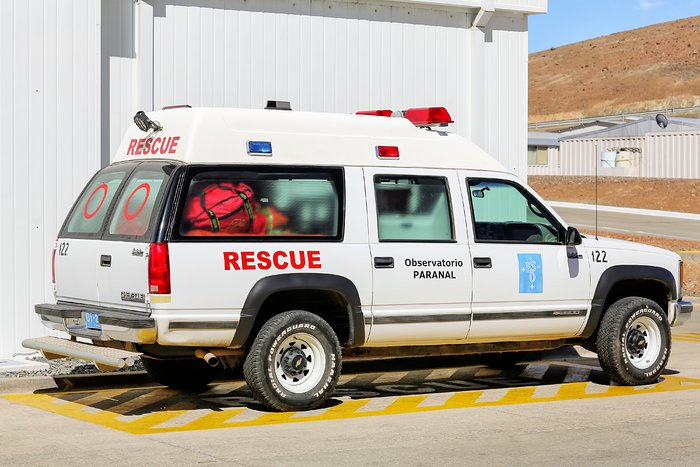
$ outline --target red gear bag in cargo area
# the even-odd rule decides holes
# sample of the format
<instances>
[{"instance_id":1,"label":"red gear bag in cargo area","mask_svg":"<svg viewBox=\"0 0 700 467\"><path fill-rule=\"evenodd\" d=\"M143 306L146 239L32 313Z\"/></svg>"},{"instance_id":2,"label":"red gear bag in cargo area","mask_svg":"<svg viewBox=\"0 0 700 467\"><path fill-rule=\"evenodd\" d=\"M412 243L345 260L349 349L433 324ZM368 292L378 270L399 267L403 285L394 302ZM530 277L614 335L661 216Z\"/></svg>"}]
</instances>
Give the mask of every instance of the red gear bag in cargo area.
<instances>
[{"instance_id":1,"label":"red gear bag in cargo area","mask_svg":"<svg viewBox=\"0 0 700 467\"><path fill-rule=\"evenodd\" d=\"M188 228L215 233L244 234L259 234L255 231L259 224L254 222L257 205L252 188L245 183L219 182L205 184L199 189L192 187L184 209L183 218L183 223L190 224Z\"/></svg>"}]
</instances>

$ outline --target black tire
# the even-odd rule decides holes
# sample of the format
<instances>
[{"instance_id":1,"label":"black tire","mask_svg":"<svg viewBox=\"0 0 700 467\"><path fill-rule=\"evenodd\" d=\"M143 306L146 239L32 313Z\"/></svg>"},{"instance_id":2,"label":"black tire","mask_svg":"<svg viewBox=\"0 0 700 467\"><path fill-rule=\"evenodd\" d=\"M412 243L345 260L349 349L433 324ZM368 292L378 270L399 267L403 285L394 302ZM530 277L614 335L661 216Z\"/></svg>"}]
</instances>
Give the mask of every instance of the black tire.
<instances>
[{"instance_id":1,"label":"black tire","mask_svg":"<svg viewBox=\"0 0 700 467\"><path fill-rule=\"evenodd\" d=\"M596 348L600 364L607 375L614 381L622 385L641 385L655 383L666 366L671 353L671 336L669 324L666 315L656 302L641 297L628 297L619 300L611 305L605 313L597 333Z\"/></svg>"},{"instance_id":2,"label":"black tire","mask_svg":"<svg viewBox=\"0 0 700 467\"><path fill-rule=\"evenodd\" d=\"M205 388L208 384L215 380L219 373L219 368L215 368L208 365L204 360L197 358L175 359L156 359L143 356L142 359L145 369L150 376L159 383L174 389L191 390L197 390Z\"/></svg>"},{"instance_id":3,"label":"black tire","mask_svg":"<svg viewBox=\"0 0 700 467\"><path fill-rule=\"evenodd\" d=\"M332 394L341 372L341 348L335 333L328 323L320 317L306 311L296 310L286 312L271 318L259 331L247 355L243 368L244 377L254 396L261 403L275 410L284 411L309 410L321 406Z\"/></svg>"}]
</instances>

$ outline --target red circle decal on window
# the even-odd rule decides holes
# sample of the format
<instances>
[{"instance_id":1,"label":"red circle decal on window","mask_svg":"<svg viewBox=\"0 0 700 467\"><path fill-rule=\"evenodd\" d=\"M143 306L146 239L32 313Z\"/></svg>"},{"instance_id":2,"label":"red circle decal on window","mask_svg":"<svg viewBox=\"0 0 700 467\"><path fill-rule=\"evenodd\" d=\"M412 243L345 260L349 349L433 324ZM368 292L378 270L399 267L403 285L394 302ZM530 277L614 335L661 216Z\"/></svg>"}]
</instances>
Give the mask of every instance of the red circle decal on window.
<instances>
[{"instance_id":1,"label":"red circle decal on window","mask_svg":"<svg viewBox=\"0 0 700 467\"><path fill-rule=\"evenodd\" d=\"M107 196L108 188L107 184L103 183L94 189L88 198L85 204L84 209L84 217L87 219L94 217L100 210ZM93 198L99 190L102 190L103 192L102 198L99 203L97 207L91 212L88 211L88 208Z\"/></svg>"},{"instance_id":2,"label":"red circle decal on window","mask_svg":"<svg viewBox=\"0 0 700 467\"><path fill-rule=\"evenodd\" d=\"M143 183L135 188L129 196L125 205L124 210L124 217L128 220L133 220L141 213L145 206L150 194L150 185L147 183ZM146 191L144 198L141 204L138 208L135 213L131 214L129 212L129 207L132 200L136 193L141 189L145 189Z\"/></svg>"}]
</instances>

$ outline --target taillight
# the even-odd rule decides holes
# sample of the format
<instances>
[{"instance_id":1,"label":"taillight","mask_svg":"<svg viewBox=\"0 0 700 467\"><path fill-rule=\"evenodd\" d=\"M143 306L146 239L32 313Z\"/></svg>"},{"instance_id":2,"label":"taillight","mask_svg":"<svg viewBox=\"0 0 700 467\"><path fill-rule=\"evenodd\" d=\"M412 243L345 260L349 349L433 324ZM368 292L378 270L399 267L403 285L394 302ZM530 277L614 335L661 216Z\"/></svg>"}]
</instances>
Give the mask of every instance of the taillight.
<instances>
[{"instance_id":1,"label":"taillight","mask_svg":"<svg viewBox=\"0 0 700 467\"><path fill-rule=\"evenodd\" d=\"M169 259L168 243L151 243L149 250L148 272L149 288L149 293L154 294L171 294Z\"/></svg>"},{"instance_id":2,"label":"taillight","mask_svg":"<svg viewBox=\"0 0 700 467\"><path fill-rule=\"evenodd\" d=\"M393 159L399 158L399 148L396 146L376 146L376 156L381 159L390 158L395 158Z\"/></svg>"},{"instance_id":3,"label":"taillight","mask_svg":"<svg viewBox=\"0 0 700 467\"><path fill-rule=\"evenodd\" d=\"M56 260L56 248L54 248L52 252L52 262L51 266L52 276L52 283L55 284L56 282L56 270L55 266Z\"/></svg>"},{"instance_id":4,"label":"taillight","mask_svg":"<svg viewBox=\"0 0 700 467\"><path fill-rule=\"evenodd\" d=\"M685 269L684 262L681 260L679 263L679 281L680 279L679 295L678 299L680 300L683 296L683 291L685 284Z\"/></svg>"}]
</instances>

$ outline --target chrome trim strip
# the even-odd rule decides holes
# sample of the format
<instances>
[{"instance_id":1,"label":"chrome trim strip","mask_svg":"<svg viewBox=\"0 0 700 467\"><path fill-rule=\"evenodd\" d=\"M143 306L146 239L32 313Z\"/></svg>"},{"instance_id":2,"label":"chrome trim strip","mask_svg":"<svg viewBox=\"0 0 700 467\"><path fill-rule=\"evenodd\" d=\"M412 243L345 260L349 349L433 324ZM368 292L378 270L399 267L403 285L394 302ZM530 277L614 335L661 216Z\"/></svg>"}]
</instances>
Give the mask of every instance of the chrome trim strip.
<instances>
[{"instance_id":1,"label":"chrome trim strip","mask_svg":"<svg viewBox=\"0 0 700 467\"><path fill-rule=\"evenodd\" d=\"M550 310L548 311L536 311L514 312L477 312L473 314L473 321L503 320L518 319L556 318L562 318L586 316L588 310Z\"/></svg>"},{"instance_id":2,"label":"chrome trim strip","mask_svg":"<svg viewBox=\"0 0 700 467\"><path fill-rule=\"evenodd\" d=\"M170 330L178 329L197 330L207 330L216 329L220 330L231 329L236 329L238 325L238 321L170 321L168 328Z\"/></svg>"},{"instance_id":3,"label":"chrome trim strip","mask_svg":"<svg viewBox=\"0 0 700 467\"><path fill-rule=\"evenodd\" d=\"M387 316L374 316L374 325L383 324L404 324L427 323L450 322L470 322L470 316L466 314L435 314L431 315L409 315Z\"/></svg>"}]
</instances>

